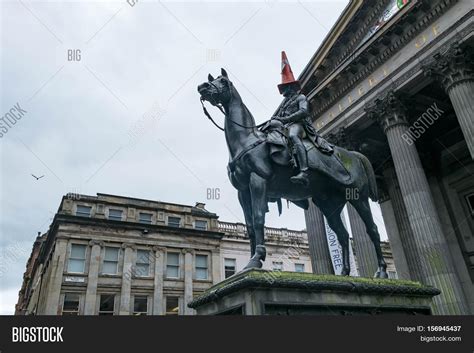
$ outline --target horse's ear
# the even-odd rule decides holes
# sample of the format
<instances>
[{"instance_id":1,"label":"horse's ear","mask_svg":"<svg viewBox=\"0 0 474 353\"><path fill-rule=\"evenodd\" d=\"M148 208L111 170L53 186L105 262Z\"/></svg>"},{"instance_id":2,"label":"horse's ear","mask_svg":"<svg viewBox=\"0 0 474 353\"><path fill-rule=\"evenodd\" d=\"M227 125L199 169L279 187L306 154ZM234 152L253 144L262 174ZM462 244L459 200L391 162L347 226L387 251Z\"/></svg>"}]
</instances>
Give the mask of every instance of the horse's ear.
<instances>
[{"instance_id":1,"label":"horse's ear","mask_svg":"<svg viewBox=\"0 0 474 353\"><path fill-rule=\"evenodd\" d=\"M208 76L208 81L210 82L214 81L214 77L210 74Z\"/></svg>"},{"instance_id":2,"label":"horse's ear","mask_svg":"<svg viewBox=\"0 0 474 353\"><path fill-rule=\"evenodd\" d=\"M221 74L223 77L228 78L228 75L225 69L223 68L221 68Z\"/></svg>"}]
</instances>

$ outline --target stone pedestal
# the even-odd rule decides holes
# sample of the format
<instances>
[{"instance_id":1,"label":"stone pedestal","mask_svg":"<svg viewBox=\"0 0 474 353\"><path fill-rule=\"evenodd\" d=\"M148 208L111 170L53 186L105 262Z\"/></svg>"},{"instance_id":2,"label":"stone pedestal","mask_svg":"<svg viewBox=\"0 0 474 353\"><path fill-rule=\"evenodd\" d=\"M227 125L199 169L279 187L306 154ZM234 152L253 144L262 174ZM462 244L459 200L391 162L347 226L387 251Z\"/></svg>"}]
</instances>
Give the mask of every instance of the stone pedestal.
<instances>
[{"instance_id":1,"label":"stone pedestal","mask_svg":"<svg viewBox=\"0 0 474 353\"><path fill-rule=\"evenodd\" d=\"M432 298L440 293L438 289L415 282L410 281L337 276L331 275L318 275L307 273L284 272L252 269L241 272L212 287L189 303L189 307L195 309L198 315L342 315L415 314L430 315Z\"/></svg>"}]
</instances>

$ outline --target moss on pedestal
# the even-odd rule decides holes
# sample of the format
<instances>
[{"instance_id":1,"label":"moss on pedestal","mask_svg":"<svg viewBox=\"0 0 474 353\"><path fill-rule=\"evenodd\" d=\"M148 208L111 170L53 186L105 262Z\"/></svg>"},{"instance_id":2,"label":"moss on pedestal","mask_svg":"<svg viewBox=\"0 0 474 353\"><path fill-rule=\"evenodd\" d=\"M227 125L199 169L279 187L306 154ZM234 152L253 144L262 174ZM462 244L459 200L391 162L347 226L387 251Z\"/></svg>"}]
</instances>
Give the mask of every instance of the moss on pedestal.
<instances>
[{"instance_id":1,"label":"moss on pedestal","mask_svg":"<svg viewBox=\"0 0 474 353\"><path fill-rule=\"evenodd\" d=\"M242 289L255 288L269 288L274 289L281 288L311 292L318 291L348 292L357 293L368 293L384 295L393 295L391 294L430 296L438 295L440 291L433 287L424 285L418 282L404 280L354 277L327 275L319 275L310 273L275 271L271 271L259 269L250 269L238 273L215 285L193 300L188 306L195 307L214 300Z\"/></svg>"}]
</instances>

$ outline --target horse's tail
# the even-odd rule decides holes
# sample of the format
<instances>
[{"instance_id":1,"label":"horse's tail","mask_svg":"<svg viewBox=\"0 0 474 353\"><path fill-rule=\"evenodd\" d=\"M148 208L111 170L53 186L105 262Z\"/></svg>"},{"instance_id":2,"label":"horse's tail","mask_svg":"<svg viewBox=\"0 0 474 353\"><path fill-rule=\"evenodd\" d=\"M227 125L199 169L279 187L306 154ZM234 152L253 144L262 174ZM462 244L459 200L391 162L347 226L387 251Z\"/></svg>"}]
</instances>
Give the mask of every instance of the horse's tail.
<instances>
[{"instance_id":1,"label":"horse's tail","mask_svg":"<svg viewBox=\"0 0 474 353\"><path fill-rule=\"evenodd\" d=\"M370 199L375 202L378 201L378 195L376 179L374 171L372 166L370 162L367 157L360 153L354 151L360 160L363 166L368 179L369 195Z\"/></svg>"}]
</instances>

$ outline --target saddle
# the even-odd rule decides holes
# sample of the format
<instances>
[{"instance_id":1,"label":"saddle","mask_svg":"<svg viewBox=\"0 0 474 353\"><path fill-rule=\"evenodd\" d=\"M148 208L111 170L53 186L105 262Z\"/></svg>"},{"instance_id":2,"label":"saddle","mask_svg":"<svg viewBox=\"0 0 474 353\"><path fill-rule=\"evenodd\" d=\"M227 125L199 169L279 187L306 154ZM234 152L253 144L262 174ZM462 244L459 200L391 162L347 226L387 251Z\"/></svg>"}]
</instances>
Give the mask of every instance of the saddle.
<instances>
[{"instance_id":1,"label":"saddle","mask_svg":"<svg viewBox=\"0 0 474 353\"><path fill-rule=\"evenodd\" d=\"M334 148L334 153L328 154L323 152L318 149L314 140L306 134L302 140L306 150L308 159L308 167L312 170L317 170L330 177L337 180L340 184L349 185L352 181L351 174L344 164L346 150L336 146ZM266 141L269 146L272 160L279 165L296 167L296 163L289 143L288 132L286 128L283 124L275 124L269 123L262 127L262 131L266 136Z\"/></svg>"}]
</instances>

